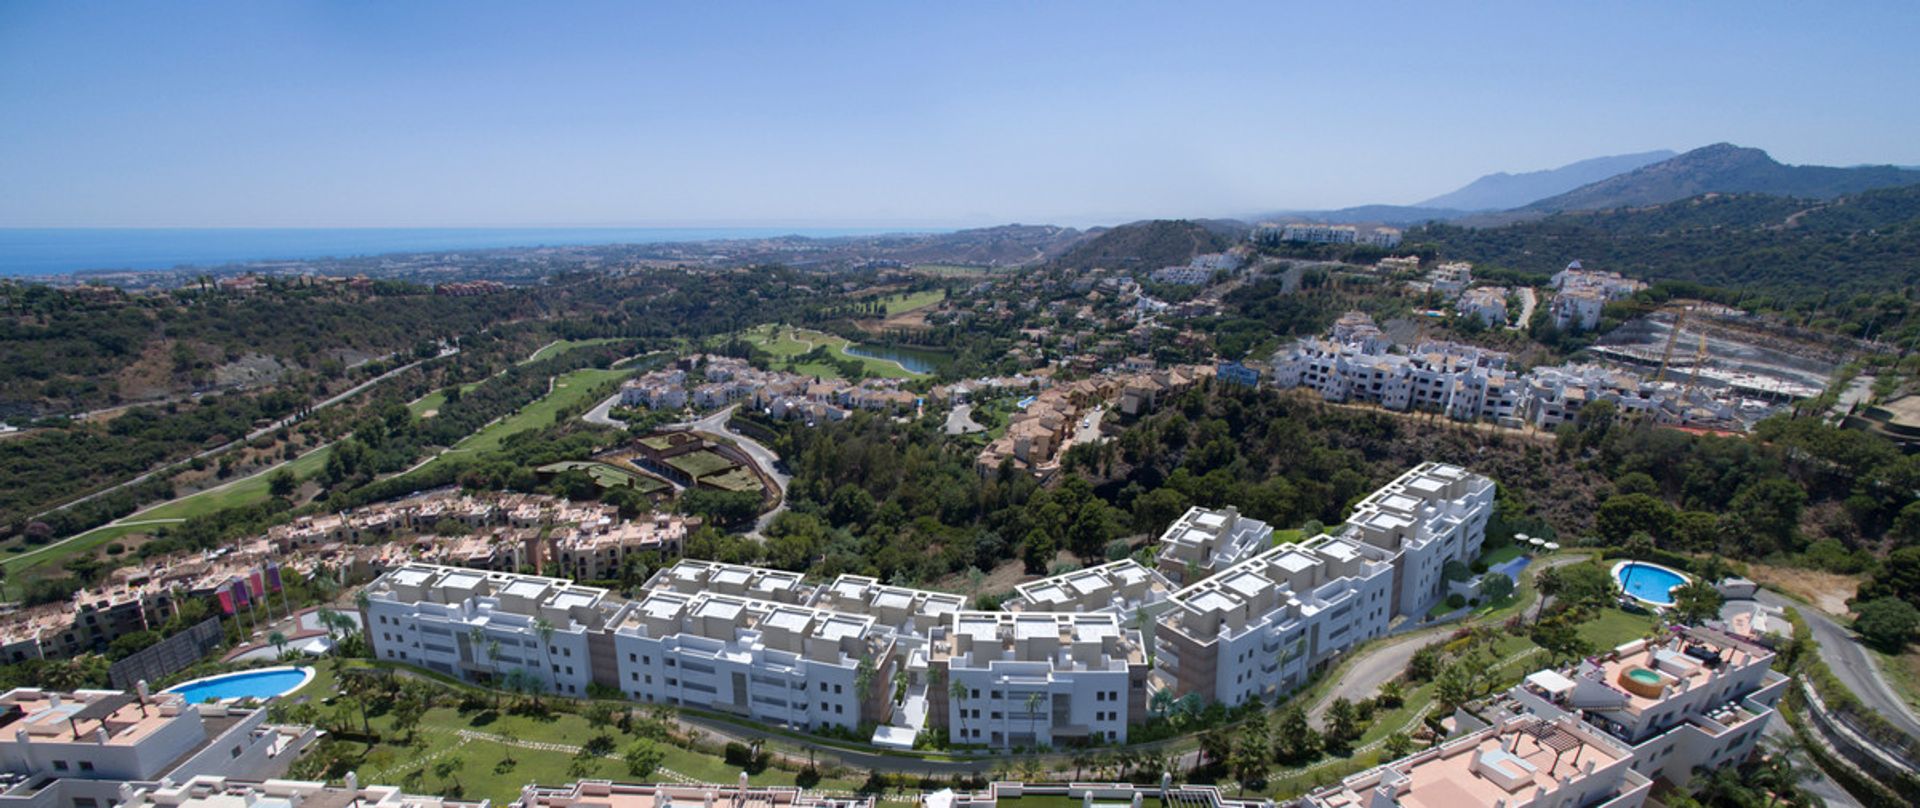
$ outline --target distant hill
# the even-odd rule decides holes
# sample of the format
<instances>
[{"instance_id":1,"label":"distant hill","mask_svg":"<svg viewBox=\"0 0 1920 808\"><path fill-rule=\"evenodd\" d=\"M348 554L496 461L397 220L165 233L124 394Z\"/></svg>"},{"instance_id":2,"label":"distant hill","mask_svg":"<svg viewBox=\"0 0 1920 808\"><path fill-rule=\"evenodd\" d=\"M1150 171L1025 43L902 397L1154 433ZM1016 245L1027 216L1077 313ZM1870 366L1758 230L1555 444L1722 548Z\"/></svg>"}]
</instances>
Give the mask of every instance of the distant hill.
<instances>
[{"instance_id":1,"label":"distant hill","mask_svg":"<svg viewBox=\"0 0 1920 808\"><path fill-rule=\"evenodd\" d=\"M1860 292L1897 292L1920 283L1920 266L1911 257L1920 253L1920 185L1904 185L1822 200L1792 198L1759 193L1712 193L1664 204L1545 214L1533 220L1488 229L1441 223L1408 231L1407 242L1433 246L1441 255L1541 274L1552 273L1576 258L1591 268L1611 270L1651 280L1691 281L1791 300L1817 300Z\"/></svg>"},{"instance_id":2,"label":"distant hill","mask_svg":"<svg viewBox=\"0 0 1920 808\"><path fill-rule=\"evenodd\" d=\"M1722 143L1700 148L1525 205L1522 210L1530 212L1551 212L1656 205L1709 193L1758 193L1797 198L1824 199L1876 189L1920 183L1920 172L1889 166L1852 167L1790 166L1776 162L1765 151Z\"/></svg>"},{"instance_id":3,"label":"distant hill","mask_svg":"<svg viewBox=\"0 0 1920 808\"><path fill-rule=\"evenodd\" d=\"M1150 269L1185 264L1197 255L1225 250L1232 245L1233 239L1194 220L1147 220L1118 226L1101 231L1089 231L1095 234L1065 249L1050 262L1056 266L1078 269L1101 267L1132 269Z\"/></svg>"},{"instance_id":4,"label":"distant hill","mask_svg":"<svg viewBox=\"0 0 1920 808\"><path fill-rule=\"evenodd\" d=\"M1468 211L1504 210L1523 206L1654 163L1674 158L1677 153L1670 150L1657 150L1632 154L1599 157L1579 161L1556 168L1515 174L1502 172L1485 175L1457 190L1417 203L1416 208ZM1452 217L1433 216L1428 218L1440 219Z\"/></svg>"}]
</instances>

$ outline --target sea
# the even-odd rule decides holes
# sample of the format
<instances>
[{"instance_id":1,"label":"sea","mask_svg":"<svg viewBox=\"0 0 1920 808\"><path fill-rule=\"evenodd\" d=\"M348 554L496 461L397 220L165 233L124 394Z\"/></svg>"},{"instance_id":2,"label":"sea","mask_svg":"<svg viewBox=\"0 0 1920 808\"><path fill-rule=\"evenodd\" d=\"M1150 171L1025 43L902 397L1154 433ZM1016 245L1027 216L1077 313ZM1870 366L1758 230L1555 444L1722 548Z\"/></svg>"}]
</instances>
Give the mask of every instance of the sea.
<instances>
[{"instance_id":1,"label":"sea","mask_svg":"<svg viewBox=\"0 0 1920 808\"><path fill-rule=\"evenodd\" d=\"M216 266L238 262L349 257L496 248L651 243L763 238L792 235L822 238L904 232L909 228L635 228L215 228L121 229L67 228L46 229L0 228L0 276L46 276L90 270L153 270Z\"/></svg>"}]
</instances>

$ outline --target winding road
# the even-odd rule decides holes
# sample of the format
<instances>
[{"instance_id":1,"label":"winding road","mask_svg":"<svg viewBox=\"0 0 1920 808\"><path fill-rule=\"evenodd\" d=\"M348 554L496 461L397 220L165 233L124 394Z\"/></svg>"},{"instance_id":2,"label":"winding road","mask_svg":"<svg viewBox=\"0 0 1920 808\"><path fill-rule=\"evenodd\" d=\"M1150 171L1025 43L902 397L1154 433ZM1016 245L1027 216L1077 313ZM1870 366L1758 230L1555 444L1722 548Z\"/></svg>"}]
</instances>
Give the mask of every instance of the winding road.
<instances>
[{"instance_id":1,"label":"winding road","mask_svg":"<svg viewBox=\"0 0 1920 808\"><path fill-rule=\"evenodd\" d=\"M1820 610L1770 591L1762 590L1756 595L1759 602L1771 607L1794 608L1808 624L1814 638L1818 642L1820 656L1838 680L1869 709L1883 716L1899 730L1920 739L1920 721L1882 676L1875 662L1849 630Z\"/></svg>"},{"instance_id":2,"label":"winding road","mask_svg":"<svg viewBox=\"0 0 1920 808\"><path fill-rule=\"evenodd\" d=\"M663 425L660 430L702 432L727 437L744 452L775 482L779 495L779 501L775 507L760 516L747 536L758 539L777 516L787 510L787 496L792 477L780 469L781 460L778 454L756 440L732 429L729 424L732 415L740 405L734 404L698 419ZM582 418L591 423L624 429L624 423L610 417L609 413L620 397L615 394L584 414Z\"/></svg>"}]
</instances>

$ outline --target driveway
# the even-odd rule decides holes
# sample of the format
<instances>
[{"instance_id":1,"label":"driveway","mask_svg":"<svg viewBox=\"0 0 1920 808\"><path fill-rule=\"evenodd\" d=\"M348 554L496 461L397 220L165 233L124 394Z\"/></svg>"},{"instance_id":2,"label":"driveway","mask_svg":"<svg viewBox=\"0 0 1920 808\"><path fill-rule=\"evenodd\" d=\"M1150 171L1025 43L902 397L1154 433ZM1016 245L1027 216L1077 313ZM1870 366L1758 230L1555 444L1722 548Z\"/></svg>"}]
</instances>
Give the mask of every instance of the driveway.
<instances>
[{"instance_id":1,"label":"driveway","mask_svg":"<svg viewBox=\"0 0 1920 808\"><path fill-rule=\"evenodd\" d=\"M757 539L778 515L787 509L787 496L792 477L780 469L781 458L774 452L754 439L731 429L729 422L732 415L739 405L735 404L696 420L667 425L661 429L705 432L728 437L758 465L776 484L780 498L776 507L761 515L754 527L747 535Z\"/></svg>"},{"instance_id":2,"label":"driveway","mask_svg":"<svg viewBox=\"0 0 1920 808\"><path fill-rule=\"evenodd\" d=\"M1920 721L1881 675L1874 661L1849 630L1821 611L1773 592L1761 590L1756 599L1768 606L1794 608L1808 624L1814 638L1818 642L1820 655L1838 680L1861 701L1866 708L1882 715L1897 728L1915 738L1920 738Z\"/></svg>"},{"instance_id":3,"label":"driveway","mask_svg":"<svg viewBox=\"0 0 1920 808\"><path fill-rule=\"evenodd\" d=\"M971 404L959 404L949 414L945 422L945 434L952 435L972 434L987 431L986 427L973 420L971 416Z\"/></svg>"},{"instance_id":4,"label":"driveway","mask_svg":"<svg viewBox=\"0 0 1920 808\"><path fill-rule=\"evenodd\" d=\"M1533 288L1524 286L1516 290L1521 302L1521 309L1517 325L1507 325L1508 330L1522 330L1528 328L1538 303L1537 294Z\"/></svg>"},{"instance_id":5,"label":"driveway","mask_svg":"<svg viewBox=\"0 0 1920 808\"><path fill-rule=\"evenodd\" d=\"M1387 640L1382 644L1369 647L1352 660L1337 682L1307 711L1311 720L1319 721L1334 700L1340 698L1356 701L1374 696L1381 686L1404 673L1412 657L1423 647L1445 641L1457 630L1471 622L1455 622L1411 629L1407 635ZM1589 556L1576 554L1554 556L1528 565L1535 572L1585 561ZM1537 598L1532 609L1537 610L1545 598Z\"/></svg>"}]
</instances>

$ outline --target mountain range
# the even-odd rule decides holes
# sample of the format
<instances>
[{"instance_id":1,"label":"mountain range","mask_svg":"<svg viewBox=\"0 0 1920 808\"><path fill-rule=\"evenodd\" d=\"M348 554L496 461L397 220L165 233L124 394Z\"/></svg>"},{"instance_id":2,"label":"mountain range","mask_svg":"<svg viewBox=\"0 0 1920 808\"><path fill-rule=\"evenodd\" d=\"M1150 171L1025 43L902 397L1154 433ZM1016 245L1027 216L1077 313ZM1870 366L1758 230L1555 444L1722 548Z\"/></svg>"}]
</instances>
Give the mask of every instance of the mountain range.
<instances>
[{"instance_id":1,"label":"mountain range","mask_svg":"<svg viewBox=\"0 0 1920 808\"><path fill-rule=\"evenodd\" d=\"M1556 168L1513 174L1502 172L1485 175L1454 191L1417 203L1416 207L1470 211L1506 210L1525 206L1535 201L1566 193L1580 187L1675 157L1677 153L1670 150L1657 150L1640 153L1590 158Z\"/></svg>"},{"instance_id":2,"label":"mountain range","mask_svg":"<svg viewBox=\"0 0 1920 808\"><path fill-rule=\"evenodd\" d=\"M1828 199L1875 189L1920 184L1920 170L1887 165L1841 167L1781 164L1760 149L1720 143L1677 154L1661 151L1593 158L1552 169L1516 174L1502 172L1486 175L1459 189L1410 206L1370 205L1323 211L1287 211L1259 216L1260 220L1411 225L1432 221L1450 221L1475 226L1493 226L1534 219L1556 212L1607 209L1661 204L1710 193L1756 193L1803 199Z\"/></svg>"}]
</instances>

